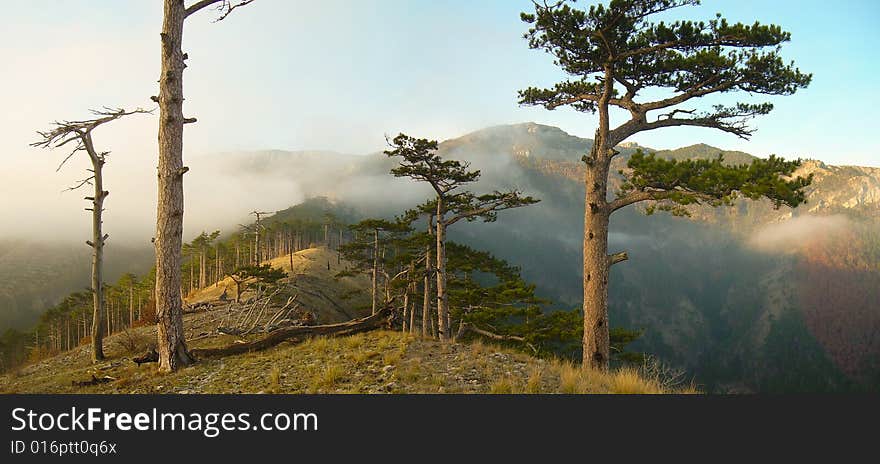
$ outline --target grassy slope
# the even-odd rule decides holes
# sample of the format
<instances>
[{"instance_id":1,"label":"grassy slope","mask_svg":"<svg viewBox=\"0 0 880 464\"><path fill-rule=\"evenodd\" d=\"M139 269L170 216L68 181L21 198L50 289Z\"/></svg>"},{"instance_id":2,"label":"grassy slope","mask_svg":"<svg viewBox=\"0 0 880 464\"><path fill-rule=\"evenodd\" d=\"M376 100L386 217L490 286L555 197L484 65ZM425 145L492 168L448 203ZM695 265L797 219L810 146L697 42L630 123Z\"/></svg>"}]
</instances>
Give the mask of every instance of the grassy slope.
<instances>
[{"instance_id":1,"label":"grassy slope","mask_svg":"<svg viewBox=\"0 0 880 464\"><path fill-rule=\"evenodd\" d=\"M631 369L605 374L582 370L568 363L533 358L525 354L481 343L444 344L393 331L375 331L341 338L316 338L299 345L283 344L261 352L204 361L171 374L157 373L155 364L137 366L128 359L129 355L124 345L125 335L117 334L107 340L109 359L102 365L89 364L85 346L29 366L13 374L0 377L0 391L7 393L389 393L675 393L663 388L658 380L644 379ZM87 387L74 386L71 382L88 380L93 375L115 377L113 382ZM136 329L134 337L141 344L152 331L148 328Z\"/></svg>"},{"instance_id":2,"label":"grassy slope","mask_svg":"<svg viewBox=\"0 0 880 464\"><path fill-rule=\"evenodd\" d=\"M96 365L89 363L87 347L81 347L21 368L17 372L0 377L0 392L19 393L667 393L660 379L644 379L631 369L605 374L581 370L567 363L533 358L525 354L480 343L445 344L398 332L379 331L338 338L316 338L299 345L283 344L261 352L206 360L172 374L157 373L155 363L137 367L130 359L155 344L155 327L150 325L105 338L106 362ZM339 296L369 286L365 277L333 278L345 263L337 263L335 253L325 248L312 248L295 254L293 279L282 281L293 295L323 323L349 320L359 315L358 307L366 305L365 292L346 298ZM189 348L223 346L234 342L237 337L216 334L216 326L237 316L222 309L184 315ZM231 281L199 291L189 299L190 303L217 299L225 285L235 285ZM90 380L92 375L113 377L113 382L85 387L74 386L73 382ZM271 264L289 271L289 258L279 258Z\"/></svg>"}]
</instances>

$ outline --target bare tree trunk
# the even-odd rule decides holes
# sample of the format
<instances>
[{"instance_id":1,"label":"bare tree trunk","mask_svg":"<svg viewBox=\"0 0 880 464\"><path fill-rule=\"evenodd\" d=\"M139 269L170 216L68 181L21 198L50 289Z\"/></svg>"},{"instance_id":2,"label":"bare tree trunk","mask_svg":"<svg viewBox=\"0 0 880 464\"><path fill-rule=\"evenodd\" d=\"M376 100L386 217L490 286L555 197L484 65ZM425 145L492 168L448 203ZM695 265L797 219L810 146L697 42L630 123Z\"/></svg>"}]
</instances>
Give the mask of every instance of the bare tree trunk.
<instances>
[{"instance_id":1,"label":"bare tree trunk","mask_svg":"<svg viewBox=\"0 0 880 464\"><path fill-rule=\"evenodd\" d=\"M446 258L445 247L446 225L444 221L443 206L443 202L442 198L438 197L437 205L436 226L436 249L437 259L436 263L437 283L437 307L438 321L437 328L440 340L449 340L448 315L448 296L446 292Z\"/></svg>"},{"instance_id":2,"label":"bare tree trunk","mask_svg":"<svg viewBox=\"0 0 880 464\"><path fill-rule=\"evenodd\" d=\"M416 304L412 302L409 308L409 330L410 334L415 334L415 312ZM417 289L417 284L414 280L409 286L409 289L414 296ZM414 264L411 267L411 273L414 272Z\"/></svg>"},{"instance_id":3,"label":"bare tree trunk","mask_svg":"<svg viewBox=\"0 0 880 464\"><path fill-rule=\"evenodd\" d=\"M133 327L134 317L134 301L133 282L129 288L129 327Z\"/></svg>"},{"instance_id":4,"label":"bare tree trunk","mask_svg":"<svg viewBox=\"0 0 880 464\"><path fill-rule=\"evenodd\" d=\"M195 256L191 255L190 269L189 290L190 295L194 292L195 288L195 278L194 274L195 266Z\"/></svg>"},{"instance_id":5,"label":"bare tree trunk","mask_svg":"<svg viewBox=\"0 0 880 464\"><path fill-rule=\"evenodd\" d=\"M371 294L372 304L372 310L371 314L376 314L378 308L377 304L378 292L378 286L377 282L378 274L379 252L378 243L379 233L377 228L374 232L373 265L372 270Z\"/></svg>"},{"instance_id":6,"label":"bare tree trunk","mask_svg":"<svg viewBox=\"0 0 880 464\"><path fill-rule=\"evenodd\" d=\"M604 112L600 111L600 125L591 155L591 163L587 163L585 178L585 207L583 249L583 301L584 323L583 346L583 366L599 370L607 370L610 356L610 344L608 322L608 284L609 276L608 241L609 213L607 203L607 183L610 158L607 144L608 124L607 105Z\"/></svg>"},{"instance_id":7,"label":"bare tree trunk","mask_svg":"<svg viewBox=\"0 0 880 464\"><path fill-rule=\"evenodd\" d=\"M255 230L254 251L254 257L255 265L259 266L262 261L260 245L260 226L261 228L260 219L260 213L255 211L256 219L254 230Z\"/></svg>"},{"instance_id":8,"label":"bare tree trunk","mask_svg":"<svg viewBox=\"0 0 880 464\"><path fill-rule=\"evenodd\" d=\"M200 253L199 262L199 288L204 289L207 285L207 264L206 251L202 250Z\"/></svg>"},{"instance_id":9,"label":"bare tree trunk","mask_svg":"<svg viewBox=\"0 0 880 464\"><path fill-rule=\"evenodd\" d=\"M402 307L401 328L402 332L407 332L408 310L409 310L410 302L409 286L407 286L404 294L404 298Z\"/></svg>"},{"instance_id":10,"label":"bare tree trunk","mask_svg":"<svg viewBox=\"0 0 880 464\"><path fill-rule=\"evenodd\" d=\"M161 36L161 66L159 103L160 113L159 132L158 199L156 249L156 294L157 334L160 371L172 371L193 362L186 345L183 324L181 285L181 255L184 207L183 176L187 169L183 165L183 76L185 57L181 49L185 12L184 0L164 0L164 18Z\"/></svg>"},{"instance_id":11,"label":"bare tree trunk","mask_svg":"<svg viewBox=\"0 0 880 464\"><path fill-rule=\"evenodd\" d=\"M427 338L429 329L429 322L431 306L431 283L432 261L431 245L427 245L425 251L425 273L423 285L423 293L422 326L422 336ZM432 235L432 219L429 215L427 223L427 232L429 236Z\"/></svg>"},{"instance_id":12,"label":"bare tree trunk","mask_svg":"<svg viewBox=\"0 0 880 464\"><path fill-rule=\"evenodd\" d=\"M103 249L106 238L102 232L102 221L103 201L109 193L103 190L102 173L103 162L91 155L94 174L94 193L92 209L92 225L93 233L90 245L93 249L92 264L92 276L91 283L93 298L93 315L91 345L91 357L93 362L104 360L105 356L103 350L103 331L102 318L104 314L103 267Z\"/></svg>"},{"instance_id":13,"label":"bare tree trunk","mask_svg":"<svg viewBox=\"0 0 880 464\"><path fill-rule=\"evenodd\" d=\"M220 247L218 242L215 247L216 274L215 277L214 282L217 283L220 281L222 272L222 264L220 252Z\"/></svg>"}]
</instances>

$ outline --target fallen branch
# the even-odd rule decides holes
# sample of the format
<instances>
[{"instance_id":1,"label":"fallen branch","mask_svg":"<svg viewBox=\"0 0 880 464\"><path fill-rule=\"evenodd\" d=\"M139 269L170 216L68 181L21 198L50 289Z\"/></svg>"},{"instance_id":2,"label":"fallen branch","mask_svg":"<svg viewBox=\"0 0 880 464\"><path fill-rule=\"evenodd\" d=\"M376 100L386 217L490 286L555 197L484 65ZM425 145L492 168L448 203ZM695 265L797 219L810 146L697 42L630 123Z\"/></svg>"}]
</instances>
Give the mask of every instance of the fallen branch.
<instances>
[{"instance_id":1,"label":"fallen branch","mask_svg":"<svg viewBox=\"0 0 880 464\"><path fill-rule=\"evenodd\" d=\"M294 295L288 299L285 305L279 310L276 313L264 326L264 331L268 331L268 328L277 320L282 318L282 314L286 317L287 312L288 313L297 307L297 305L294 305L296 299L299 295Z\"/></svg>"},{"instance_id":2,"label":"fallen branch","mask_svg":"<svg viewBox=\"0 0 880 464\"><path fill-rule=\"evenodd\" d=\"M150 351L139 357L132 358L132 361L136 363L139 368L142 363L158 362L159 358L158 352L154 349L151 349Z\"/></svg>"},{"instance_id":3,"label":"fallen branch","mask_svg":"<svg viewBox=\"0 0 880 464\"><path fill-rule=\"evenodd\" d=\"M392 304L389 304L375 314L343 323L312 326L297 326L277 329L264 337L250 342L233 344L222 348L191 349L191 354L198 358L204 358L239 354L266 349L284 342L290 342L297 343L314 336L323 335L342 336L377 329L388 325L392 314Z\"/></svg>"},{"instance_id":4,"label":"fallen branch","mask_svg":"<svg viewBox=\"0 0 880 464\"><path fill-rule=\"evenodd\" d=\"M81 387L86 386L91 386L100 384L107 383L117 380L116 378L110 376L106 376L98 378L93 373L91 380L83 381L72 381L73 386L77 386Z\"/></svg>"},{"instance_id":5,"label":"fallen branch","mask_svg":"<svg viewBox=\"0 0 880 464\"><path fill-rule=\"evenodd\" d=\"M498 341L514 341L526 344L533 352L537 353L537 349L530 343L528 343L524 337L512 335L507 335L497 334L477 327L467 323L461 323L456 339L465 333L469 331L487 338Z\"/></svg>"}]
</instances>

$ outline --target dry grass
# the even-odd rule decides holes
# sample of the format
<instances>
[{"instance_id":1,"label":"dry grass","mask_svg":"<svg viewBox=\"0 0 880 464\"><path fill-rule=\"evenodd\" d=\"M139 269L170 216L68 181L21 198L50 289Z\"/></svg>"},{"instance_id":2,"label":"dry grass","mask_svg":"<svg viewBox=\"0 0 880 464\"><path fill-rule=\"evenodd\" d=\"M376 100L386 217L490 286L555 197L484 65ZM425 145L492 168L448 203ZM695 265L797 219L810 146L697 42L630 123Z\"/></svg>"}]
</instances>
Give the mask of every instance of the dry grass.
<instances>
[{"instance_id":1,"label":"dry grass","mask_svg":"<svg viewBox=\"0 0 880 464\"><path fill-rule=\"evenodd\" d=\"M277 367L273 367L269 375L269 382L268 391L272 393L279 393L281 390L281 370Z\"/></svg>"},{"instance_id":2,"label":"dry grass","mask_svg":"<svg viewBox=\"0 0 880 464\"><path fill-rule=\"evenodd\" d=\"M87 346L22 369L17 375L0 376L0 392L73 393L492 393L496 394L597 393L696 393L693 387L667 388L657 369L652 371L655 378L650 378L639 369L622 369L607 374L586 370L568 362L537 359L522 353L483 342L455 344L423 339L395 331L374 331L347 337L316 337L299 344L283 344L261 352L206 360L174 373L159 374L154 363L139 367L130 362L125 348L112 337L108 344L108 369L100 370L89 362ZM120 379L106 384L82 388L71 386L71 381L88 379L93 371ZM135 329L133 336L144 337L147 328Z\"/></svg>"},{"instance_id":3,"label":"dry grass","mask_svg":"<svg viewBox=\"0 0 880 464\"><path fill-rule=\"evenodd\" d=\"M322 369L311 379L309 391L311 393L325 393L329 390L333 389L345 373L344 369L340 366L335 364L331 364L326 366Z\"/></svg>"},{"instance_id":4,"label":"dry grass","mask_svg":"<svg viewBox=\"0 0 880 464\"><path fill-rule=\"evenodd\" d=\"M528 393L533 394L541 393L541 389L543 378L543 371L539 368L535 367L532 371L528 379L527 380L524 393Z\"/></svg>"},{"instance_id":5,"label":"dry grass","mask_svg":"<svg viewBox=\"0 0 880 464\"><path fill-rule=\"evenodd\" d=\"M489 393L496 394L510 394L514 393L515 388L513 383L507 378L502 378L497 380L490 385Z\"/></svg>"}]
</instances>

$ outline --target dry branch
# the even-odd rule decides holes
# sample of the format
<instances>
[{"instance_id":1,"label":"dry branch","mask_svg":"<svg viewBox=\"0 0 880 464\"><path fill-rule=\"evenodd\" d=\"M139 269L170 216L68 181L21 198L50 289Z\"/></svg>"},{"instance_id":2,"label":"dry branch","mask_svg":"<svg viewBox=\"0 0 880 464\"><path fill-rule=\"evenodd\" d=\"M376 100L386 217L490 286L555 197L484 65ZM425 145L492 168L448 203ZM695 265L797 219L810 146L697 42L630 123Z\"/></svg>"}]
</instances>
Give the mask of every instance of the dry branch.
<instances>
[{"instance_id":1,"label":"dry branch","mask_svg":"<svg viewBox=\"0 0 880 464\"><path fill-rule=\"evenodd\" d=\"M308 338L318 335L342 336L377 329L388 325L392 316L393 304L389 304L375 314L343 323L313 326L281 328L270 333L264 337L250 342L233 344L229 346L221 348L195 349L191 351L192 355L198 358L203 358L232 355L263 350L284 342L298 343Z\"/></svg>"}]
</instances>

